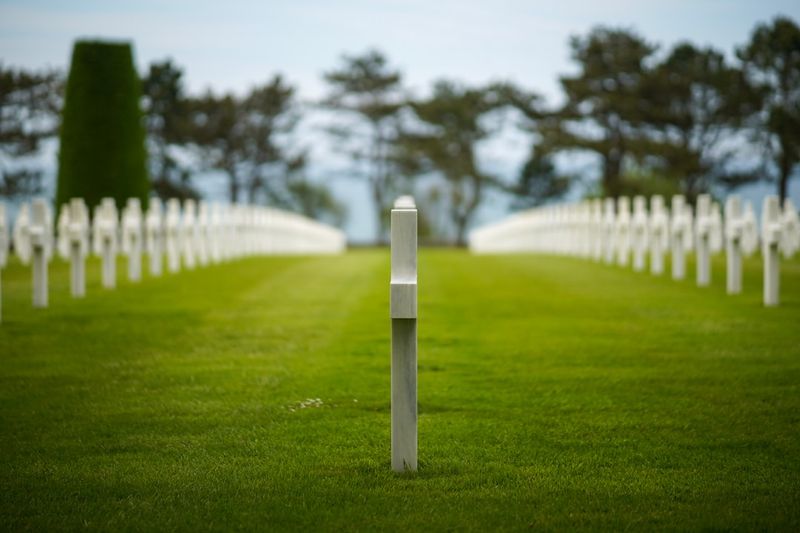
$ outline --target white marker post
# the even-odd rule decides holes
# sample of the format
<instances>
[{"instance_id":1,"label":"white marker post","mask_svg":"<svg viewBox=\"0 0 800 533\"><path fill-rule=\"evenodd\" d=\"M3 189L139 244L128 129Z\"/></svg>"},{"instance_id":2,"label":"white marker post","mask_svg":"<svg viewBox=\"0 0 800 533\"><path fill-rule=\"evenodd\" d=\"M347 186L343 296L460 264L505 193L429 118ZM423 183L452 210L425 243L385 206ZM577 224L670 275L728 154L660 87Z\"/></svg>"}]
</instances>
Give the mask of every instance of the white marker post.
<instances>
[{"instance_id":1,"label":"white marker post","mask_svg":"<svg viewBox=\"0 0 800 533\"><path fill-rule=\"evenodd\" d=\"M782 235L780 247L785 258L791 258L800 248L800 217L791 199L787 198L784 201L784 207L782 217Z\"/></svg>"},{"instance_id":2,"label":"white marker post","mask_svg":"<svg viewBox=\"0 0 800 533\"><path fill-rule=\"evenodd\" d=\"M164 241L162 205L160 199L156 198L150 198L148 208L145 219L146 251L149 257L149 270L151 276L161 276L163 263L162 254Z\"/></svg>"},{"instance_id":3,"label":"white marker post","mask_svg":"<svg viewBox=\"0 0 800 533\"><path fill-rule=\"evenodd\" d=\"M122 214L122 250L128 259L128 277L130 281L137 282L141 280L141 273L143 230L142 212L139 198L129 198Z\"/></svg>"},{"instance_id":4,"label":"white marker post","mask_svg":"<svg viewBox=\"0 0 800 533\"><path fill-rule=\"evenodd\" d=\"M181 261L180 262L181 247L183 239L183 233L181 225L181 209L179 201L173 198L168 200L165 224L165 245L168 269L170 273L176 273L180 271Z\"/></svg>"},{"instance_id":5,"label":"white marker post","mask_svg":"<svg viewBox=\"0 0 800 533\"><path fill-rule=\"evenodd\" d=\"M113 289L116 285L116 258L118 243L118 212L114 198L103 198L100 205L95 208L94 221L94 248L95 254L100 256L102 261L102 286L107 289Z\"/></svg>"},{"instance_id":6,"label":"white marker post","mask_svg":"<svg viewBox=\"0 0 800 533\"><path fill-rule=\"evenodd\" d=\"M69 204L65 204L59 217L59 251L64 258L70 260L70 281L71 295L75 298L83 298L86 292L85 269L85 258L89 251L89 218L88 209L82 198L72 198Z\"/></svg>"},{"instance_id":7,"label":"white marker post","mask_svg":"<svg viewBox=\"0 0 800 533\"><path fill-rule=\"evenodd\" d=\"M210 260L210 241L209 237L210 229L210 220L211 216L209 203L200 200L198 207L198 213L196 222L195 241L195 246L198 263L202 266L207 266Z\"/></svg>"},{"instance_id":8,"label":"white marker post","mask_svg":"<svg viewBox=\"0 0 800 533\"><path fill-rule=\"evenodd\" d=\"M5 205L1 200L0 202L0 323L2 323L2 269L6 266L7 262L9 246L9 235L10 233L8 229Z\"/></svg>"},{"instance_id":9,"label":"white marker post","mask_svg":"<svg viewBox=\"0 0 800 533\"><path fill-rule=\"evenodd\" d=\"M646 200L644 196L637 196L634 198L633 211L633 216L631 221L633 248L633 270L639 272L643 271L645 267L645 258L648 245L648 218Z\"/></svg>"},{"instance_id":10,"label":"white marker post","mask_svg":"<svg viewBox=\"0 0 800 533\"><path fill-rule=\"evenodd\" d=\"M598 198L591 201L590 232L591 236L592 256L594 260L599 262L602 258L603 254L603 204L601 199Z\"/></svg>"},{"instance_id":11,"label":"white marker post","mask_svg":"<svg viewBox=\"0 0 800 533\"><path fill-rule=\"evenodd\" d=\"M688 208L682 195L675 195L672 199L671 250L672 276L673 280L681 280L685 278L685 250L691 227L691 218L689 215Z\"/></svg>"},{"instance_id":12,"label":"white marker post","mask_svg":"<svg viewBox=\"0 0 800 533\"><path fill-rule=\"evenodd\" d=\"M616 229L615 236L617 251L617 264L620 266L627 266L630 259L630 226L631 222L630 203L628 197L620 196L617 201Z\"/></svg>"},{"instance_id":13,"label":"white marker post","mask_svg":"<svg viewBox=\"0 0 800 533\"><path fill-rule=\"evenodd\" d=\"M655 195L651 198L650 215L648 223L649 227L649 242L651 255L650 266L651 273L654 275L661 275L664 270L664 255L669 245L668 241L669 237L669 224L668 215L665 208L663 196Z\"/></svg>"},{"instance_id":14,"label":"white marker post","mask_svg":"<svg viewBox=\"0 0 800 533\"><path fill-rule=\"evenodd\" d=\"M196 216L196 205L195 201L191 199L184 200L182 223L182 235L181 250L185 268L190 270L195 268L196 264L197 223Z\"/></svg>"},{"instance_id":15,"label":"white marker post","mask_svg":"<svg viewBox=\"0 0 800 533\"><path fill-rule=\"evenodd\" d=\"M711 222L711 197L707 194L700 194L697 199L696 218L696 282L698 287L704 287L709 285L711 280L710 258Z\"/></svg>"},{"instance_id":16,"label":"white marker post","mask_svg":"<svg viewBox=\"0 0 800 533\"><path fill-rule=\"evenodd\" d=\"M762 251L764 266L764 274L763 297L765 306L777 306L779 302L779 285L780 279L779 254L779 245L781 240L782 224L779 200L777 196L766 196L763 201L762 214Z\"/></svg>"},{"instance_id":17,"label":"white marker post","mask_svg":"<svg viewBox=\"0 0 800 533\"><path fill-rule=\"evenodd\" d=\"M615 237L614 239L616 222L615 211L615 203L613 198L605 198L604 203L603 244L604 252L604 257L605 263L609 264L613 263L615 250Z\"/></svg>"},{"instance_id":18,"label":"white marker post","mask_svg":"<svg viewBox=\"0 0 800 533\"><path fill-rule=\"evenodd\" d=\"M31 211L31 222L29 231L32 256L33 284L33 306L39 308L46 308L48 304L48 262L52 249L52 217L49 206L43 198L38 198L33 201Z\"/></svg>"},{"instance_id":19,"label":"white marker post","mask_svg":"<svg viewBox=\"0 0 800 533\"><path fill-rule=\"evenodd\" d=\"M391 404L391 427L392 469L398 472L417 470L417 211L413 198L404 195L397 199L391 213L391 261L390 312L392 323Z\"/></svg>"},{"instance_id":20,"label":"white marker post","mask_svg":"<svg viewBox=\"0 0 800 533\"><path fill-rule=\"evenodd\" d=\"M731 195L727 197L725 205L725 230L726 264L726 289L728 294L739 294L742 290L742 241L744 225L744 216L741 200L738 195Z\"/></svg>"}]
</instances>

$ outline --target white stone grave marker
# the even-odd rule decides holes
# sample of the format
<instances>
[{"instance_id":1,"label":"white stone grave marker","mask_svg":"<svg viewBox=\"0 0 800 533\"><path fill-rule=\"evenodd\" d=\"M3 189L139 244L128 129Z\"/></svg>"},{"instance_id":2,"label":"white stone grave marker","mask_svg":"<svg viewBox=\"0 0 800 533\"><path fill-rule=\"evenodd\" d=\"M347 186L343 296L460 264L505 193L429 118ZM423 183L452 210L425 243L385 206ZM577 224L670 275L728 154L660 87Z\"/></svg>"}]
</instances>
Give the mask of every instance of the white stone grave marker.
<instances>
[{"instance_id":1,"label":"white stone grave marker","mask_svg":"<svg viewBox=\"0 0 800 533\"><path fill-rule=\"evenodd\" d=\"M167 262L169 273L175 273L180 271L181 263L181 249L184 238L183 235L181 208L179 201L173 198L168 200L165 224L165 249L167 256Z\"/></svg>"},{"instance_id":2,"label":"white stone grave marker","mask_svg":"<svg viewBox=\"0 0 800 533\"><path fill-rule=\"evenodd\" d=\"M181 250L185 267L190 270L195 268L196 264L196 243L198 242L197 231L198 231L196 213L196 205L195 201L191 199L184 200L182 224L182 237Z\"/></svg>"},{"instance_id":3,"label":"white stone grave marker","mask_svg":"<svg viewBox=\"0 0 800 533\"><path fill-rule=\"evenodd\" d=\"M762 211L762 252L764 263L764 306L775 306L779 305L780 279L779 252L787 258L791 258L800 247L800 220L792 202L787 199L782 210L777 196L766 196L764 200Z\"/></svg>"},{"instance_id":4,"label":"white stone grave marker","mask_svg":"<svg viewBox=\"0 0 800 533\"><path fill-rule=\"evenodd\" d=\"M777 306L779 302L780 269L778 256L782 230L781 212L778 196L769 196L764 197L762 211L762 250L764 266L764 306Z\"/></svg>"},{"instance_id":5,"label":"white stone grave marker","mask_svg":"<svg viewBox=\"0 0 800 533\"><path fill-rule=\"evenodd\" d=\"M615 231L616 225L615 206L615 202L613 198L606 198L604 201L604 233L603 240L604 258L606 263L609 264L613 263L615 251Z\"/></svg>"},{"instance_id":6,"label":"white stone grave marker","mask_svg":"<svg viewBox=\"0 0 800 533\"><path fill-rule=\"evenodd\" d=\"M160 276L162 273L163 260L162 256L164 244L164 229L163 212L161 200L157 198L150 198L147 212L145 217L146 249L149 256L150 274L153 276Z\"/></svg>"},{"instance_id":7,"label":"white stone grave marker","mask_svg":"<svg viewBox=\"0 0 800 533\"><path fill-rule=\"evenodd\" d=\"M692 220L690 208L686 203L683 195L675 195L672 199L671 230L671 250L672 278L676 280L681 280L685 278L685 253L691 245L691 236Z\"/></svg>"},{"instance_id":8,"label":"white stone grave marker","mask_svg":"<svg viewBox=\"0 0 800 533\"><path fill-rule=\"evenodd\" d=\"M713 201L711 205L710 224L710 233L709 246L711 255L717 255L723 251L724 247L724 231L721 210L719 203Z\"/></svg>"},{"instance_id":9,"label":"white stone grave marker","mask_svg":"<svg viewBox=\"0 0 800 533\"><path fill-rule=\"evenodd\" d=\"M630 239L630 227L631 223L630 202L627 197L622 196L617 199L617 208L615 238L617 251L617 263L620 267L629 265L631 244Z\"/></svg>"},{"instance_id":10,"label":"white stone grave marker","mask_svg":"<svg viewBox=\"0 0 800 533\"><path fill-rule=\"evenodd\" d=\"M725 207L725 230L726 264L726 289L728 294L739 294L742 289L742 265L744 222L744 211L742 205L741 198L737 195L731 195L727 197Z\"/></svg>"},{"instance_id":11,"label":"white stone grave marker","mask_svg":"<svg viewBox=\"0 0 800 533\"><path fill-rule=\"evenodd\" d=\"M748 200L744 205L742 237L742 250L745 257L752 256L758 250L760 241L759 238L758 223L752 203Z\"/></svg>"},{"instance_id":12,"label":"white stone grave marker","mask_svg":"<svg viewBox=\"0 0 800 533\"><path fill-rule=\"evenodd\" d=\"M48 263L53 251L53 230L52 215L48 204L43 198L38 198L33 201L29 212L26 205L20 212L15 229L15 246L22 261L30 260L32 264L33 288L33 307L44 308L48 306Z\"/></svg>"},{"instance_id":13,"label":"white stone grave marker","mask_svg":"<svg viewBox=\"0 0 800 533\"><path fill-rule=\"evenodd\" d=\"M700 194L697 199L696 218L696 227L695 231L696 239L696 280L697 286L702 287L709 286L711 279L711 267L710 263L712 223L711 216L711 197L707 194Z\"/></svg>"},{"instance_id":14,"label":"white stone grave marker","mask_svg":"<svg viewBox=\"0 0 800 533\"><path fill-rule=\"evenodd\" d=\"M591 201L590 231L592 247L592 256L594 260L599 262L603 256L603 204L602 199L598 198Z\"/></svg>"},{"instance_id":15,"label":"white stone grave marker","mask_svg":"<svg viewBox=\"0 0 800 533\"><path fill-rule=\"evenodd\" d=\"M644 270L645 266L645 258L648 247L648 218L646 200L644 196L636 196L634 199L633 210L633 214L631 222L631 234L633 250L633 270L639 272Z\"/></svg>"},{"instance_id":16,"label":"white stone grave marker","mask_svg":"<svg viewBox=\"0 0 800 533\"><path fill-rule=\"evenodd\" d=\"M89 238L90 228L89 211L82 198L74 198L62 207L59 219L58 249L61 257L70 261L70 281L71 295L76 298L85 297L86 287L85 260L89 253Z\"/></svg>"},{"instance_id":17,"label":"white stone grave marker","mask_svg":"<svg viewBox=\"0 0 800 533\"><path fill-rule=\"evenodd\" d=\"M390 312L392 323L391 404L391 417L392 469L398 472L417 470L417 212L413 198L404 196L397 199L391 213L391 259Z\"/></svg>"},{"instance_id":18,"label":"white stone grave marker","mask_svg":"<svg viewBox=\"0 0 800 533\"><path fill-rule=\"evenodd\" d=\"M648 225L649 241L651 256L650 265L651 273L655 275L662 275L664 268L664 255L669 246L669 218L665 206L663 197L659 195L654 195L651 199L650 214Z\"/></svg>"},{"instance_id":19,"label":"white stone grave marker","mask_svg":"<svg viewBox=\"0 0 800 533\"><path fill-rule=\"evenodd\" d=\"M792 258L800 249L800 218L796 209L791 199L787 198L784 201L784 206L782 218L783 227L780 246L781 251L785 258Z\"/></svg>"},{"instance_id":20,"label":"white stone grave marker","mask_svg":"<svg viewBox=\"0 0 800 533\"><path fill-rule=\"evenodd\" d=\"M95 209L93 223L94 253L102 258L102 284L104 288L113 289L116 285L116 259L118 248L118 212L114 198L103 198L101 202Z\"/></svg>"},{"instance_id":21,"label":"white stone grave marker","mask_svg":"<svg viewBox=\"0 0 800 533\"><path fill-rule=\"evenodd\" d=\"M122 252L128 257L128 276L130 281L137 282L141 280L141 268L143 248L143 225L141 204L139 198L129 198L125 207L122 213L122 239L121 244Z\"/></svg>"},{"instance_id":22,"label":"white stone grave marker","mask_svg":"<svg viewBox=\"0 0 800 533\"><path fill-rule=\"evenodd\" d=\"M198 263L202 266L208 265L210 258L210 220L211 216L209 204L204 201L200 201L198 205L198 212L196 224L195 240L195 247Z\"/></svg>"}]
</instances>

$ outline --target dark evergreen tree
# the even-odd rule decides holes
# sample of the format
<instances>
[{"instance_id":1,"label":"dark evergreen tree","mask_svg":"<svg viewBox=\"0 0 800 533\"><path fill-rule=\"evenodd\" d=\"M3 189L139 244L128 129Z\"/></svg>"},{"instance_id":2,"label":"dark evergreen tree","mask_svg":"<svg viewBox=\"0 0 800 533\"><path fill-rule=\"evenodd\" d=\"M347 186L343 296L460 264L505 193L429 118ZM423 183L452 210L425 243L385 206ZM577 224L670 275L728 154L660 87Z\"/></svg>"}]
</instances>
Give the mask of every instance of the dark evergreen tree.
<instances>
[{"instance_id":1,"label":"dark evergreen tree","mask_svg":"<svg viewBox=\"0 0 800 533\"><path fill-rule=\"evenodd\" d=\"M137 197L146 206L149 189L146 161L145 134L140 104L141 92L140 81L135 69L130 43L79 41L74 46L70 71L67 82L61 129L56 205L61 205L73 197L83 197L90 207L98 204L102 197L114 197L121 208L128 197Z\"/></svg>"}]
</instances>

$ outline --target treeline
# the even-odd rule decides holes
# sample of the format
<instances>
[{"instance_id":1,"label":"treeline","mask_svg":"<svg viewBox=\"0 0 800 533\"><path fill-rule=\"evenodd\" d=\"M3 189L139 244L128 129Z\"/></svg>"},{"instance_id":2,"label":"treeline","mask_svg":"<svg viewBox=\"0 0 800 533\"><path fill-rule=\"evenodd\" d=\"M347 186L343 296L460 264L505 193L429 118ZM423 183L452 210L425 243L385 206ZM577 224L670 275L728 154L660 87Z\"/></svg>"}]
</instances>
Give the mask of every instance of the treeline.
<instances>
[{"instance_id":1,"label":"treeline","mask_svg":"<svg viewBox=\"0 0 800 533\"><path fill-rule=\"evenodd\" d=\"M326 132L335 147L353 163L348 175L367 181L378 226L377 240L386 238L389 203L398 194L412 192L428 218L421 220L421 230L433 236L450 236L461 244L477 210L491 189L513 195L517 207L537 205L561 198L579 183L589 195L684 194L692 201L702 192L720 192L759 180L773 180L782 199L800 158L800 29L794 21L781 17L757 26L729 61L723 51L682 42L665 51L632 30L600 27L569 41L577 74L560 77L564 103L551 107L536 93L507 82L473 86L446 80L436 82L426 97L411 96L400 72L378 51L343 57L339 65L324 74L329 94L311 106L298 100L297 90L278 75L245 94L186 94L182 69L170 61L153 63L141 79L152 188L161 197L198 197L196 177L210 170L225 175L229 200L271 204L335 222L342 222L346 207L332 195L326 183L308 178L309 148L297 139L299 119L311 109L325 109L332 118ZM30 157L57 130L63 77L59 72L27 72L0 67L0 148L4 155L0 191L5 197L29 195L41 189L41 172ZM529 156L514 179L492 173L478 155L479 146L498 132L497 115L510 114L531 137ZM597 165L581 173L558 162L590 153Z\"/></svg>"}]
</instances>

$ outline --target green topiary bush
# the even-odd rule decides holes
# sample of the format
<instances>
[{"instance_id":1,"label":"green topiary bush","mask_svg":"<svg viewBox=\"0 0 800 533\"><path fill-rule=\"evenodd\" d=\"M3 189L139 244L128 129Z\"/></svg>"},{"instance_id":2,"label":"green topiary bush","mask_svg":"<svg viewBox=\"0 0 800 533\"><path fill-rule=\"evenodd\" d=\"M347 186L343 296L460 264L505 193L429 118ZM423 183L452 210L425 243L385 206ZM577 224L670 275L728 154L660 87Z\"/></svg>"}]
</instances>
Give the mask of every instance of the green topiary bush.
<instances>
[{"instance_id":1,"label":"green topiary bush","mask_svg":"<svg viewBox=\"0 0 800 533\"><path fill-rule=\"evenodd\" d=\"M103 197L115 197L120 208L128 197L138 197L146 207L149 187L146 163L145 132L139 101L141 93L140 81L135 68L130 44L92 41L78 41L74 46L70 70L67 82L61 128L56 206L60 206L73 197L83 197L90 207L97 205Z\"/></svg>"}]
</instances>

